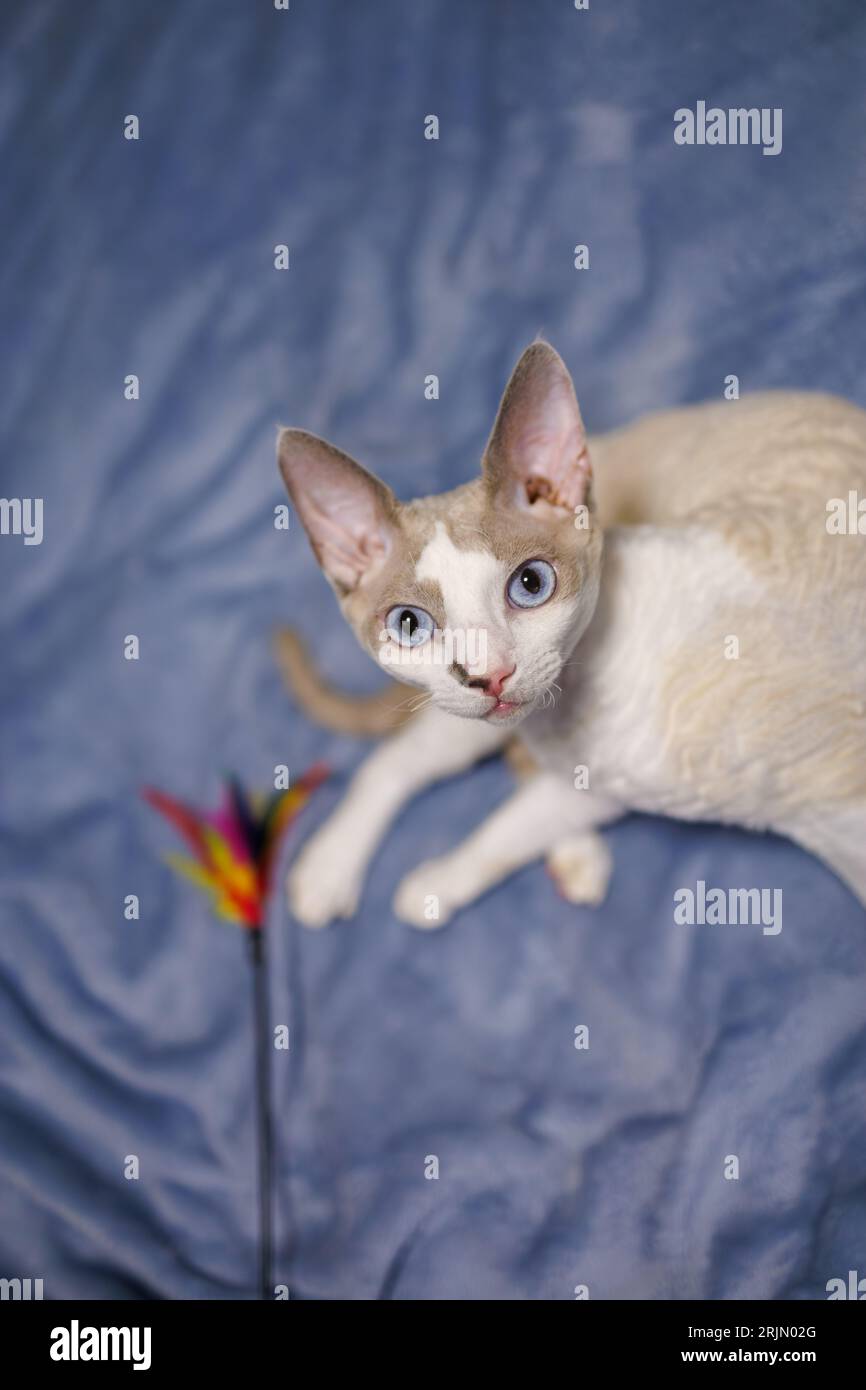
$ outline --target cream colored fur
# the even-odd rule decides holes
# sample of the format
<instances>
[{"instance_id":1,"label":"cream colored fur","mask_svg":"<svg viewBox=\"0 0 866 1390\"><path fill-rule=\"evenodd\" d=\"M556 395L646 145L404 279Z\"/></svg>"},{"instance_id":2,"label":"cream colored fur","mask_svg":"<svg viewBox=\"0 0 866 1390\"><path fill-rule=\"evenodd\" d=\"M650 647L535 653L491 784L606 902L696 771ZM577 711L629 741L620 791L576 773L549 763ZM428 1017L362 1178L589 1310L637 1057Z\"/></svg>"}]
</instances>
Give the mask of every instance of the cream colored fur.
<instances>
[{"instance_id":1,"label":"cream colored fur","mask_svg":"<svg viewBox=\"0 0 866 1390\"><path fill-rule=\"evenodd\" d=\"M866 536L828 534L827 502L853 490L866 497L866 413L841 400L817 394L780 393L667 412L589 441L605 553L576 551L577 578L568 594L530 613L511 614L501 596L512 558L484 521L473 543L464 500L455 505L454 535L441 505L424 531L415 512L411 520L422 543L413 554L415 578L431 585L449 623L486 623L491 635L492 663L515 658L514 690L526 703L502 720L491 719L488 697L435 671L416 679L435 701L371 755L335 814L306 847L289 876L289 904L302 922L314 927L353 913L373 850L407 799L435 780L458 773L502 744L516 726L540 769L455 850L410 872L396 892L395 911L417 927L435 927L520 866L545 856L566 895L575 901L598 902L605 892L611 860L597 830L631 809L736 824L786 834L822 857L866 904ZM524 423L521 391L514 394L510 444L519 474L521 450L566 436L560 411L540 415L536 389ZM584 475L561 473L563 454L551 462L552 487L531 508L534 528L550 502L552 523L561 526L564 493ZM575 403L567 450L586 468ZM361 636L360 582L350 619ZM555 375L559 359L547 348L541 365ZM562 529L557 565L571 566ZM589 785L575 789L575 768L587 768ZM546 472L543 464L532 464L533 481Z\"/></svg>"}]
</instances>

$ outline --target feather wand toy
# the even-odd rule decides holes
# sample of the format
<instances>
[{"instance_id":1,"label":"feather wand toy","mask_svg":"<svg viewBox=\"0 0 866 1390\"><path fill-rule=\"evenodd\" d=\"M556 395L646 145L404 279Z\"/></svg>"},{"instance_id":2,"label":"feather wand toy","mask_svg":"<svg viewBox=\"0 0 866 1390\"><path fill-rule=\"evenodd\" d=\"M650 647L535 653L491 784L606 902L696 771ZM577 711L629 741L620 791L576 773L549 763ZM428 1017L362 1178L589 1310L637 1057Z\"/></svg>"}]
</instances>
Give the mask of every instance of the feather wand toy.
<instances>
[{"instance_id":1,"label":"feather wand toy","mask_svg":"<svg viewBox=\"0 0 866 1390\"><path fill-rule=\"evenodd\" d=\"M273 1129L271 1103L271 1042L269 1020L267 966L264 929L277 852L282 836L328 773L325 765L315 764L288 790L254 798L248 798L236 776L226 777L221 806L214 812L199 811L160 791L147 787L142 793L146 801L177 829L192 853L192 857L175 854L165 856L174 869L209 894L216 914L247 929L251 953L256 1041L255 1048L259 1215L258 1226L258 1265L259 1297L273 1299Z\"/></svg>"}]
</instances>

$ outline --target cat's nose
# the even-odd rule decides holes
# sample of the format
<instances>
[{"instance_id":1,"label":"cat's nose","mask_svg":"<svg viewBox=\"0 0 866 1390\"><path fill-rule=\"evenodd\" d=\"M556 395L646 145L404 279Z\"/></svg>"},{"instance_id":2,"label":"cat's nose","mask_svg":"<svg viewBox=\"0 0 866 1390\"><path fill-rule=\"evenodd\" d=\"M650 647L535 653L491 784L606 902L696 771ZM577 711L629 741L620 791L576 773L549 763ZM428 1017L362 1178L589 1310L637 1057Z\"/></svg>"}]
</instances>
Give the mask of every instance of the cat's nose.
<instances>
[{"instance_id":1,"label":"cat's nose","mask_svg":"<svg viewBox=\"0 0 866 1390\"><path fill-rule=\"evenodd\" d=\"M470 679L468 683L469 687L482 689L486 693L498 699L501 695L505 683L514 672L516 668L513 664L510 668L501 668L485 677Z\"/></svg>"}]
</instances>

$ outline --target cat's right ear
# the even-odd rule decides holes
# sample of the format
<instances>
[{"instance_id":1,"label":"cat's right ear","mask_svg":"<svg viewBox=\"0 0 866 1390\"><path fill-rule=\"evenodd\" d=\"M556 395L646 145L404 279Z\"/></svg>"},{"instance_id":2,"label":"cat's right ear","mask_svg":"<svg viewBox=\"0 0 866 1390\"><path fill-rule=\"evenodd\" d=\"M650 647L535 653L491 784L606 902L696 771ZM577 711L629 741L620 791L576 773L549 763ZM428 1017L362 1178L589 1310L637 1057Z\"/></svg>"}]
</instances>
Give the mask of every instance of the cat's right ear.
<instances>
[{"instance_id":1,"label":"cat's right ear","mask_svg":"<svg viewBox=\"0 0 866 1390\"><path fill-rule=\"evenodd\" d=\"M491 495L500 502L554 517L569 515L579 506L589 504L592 475L586 434L570 374L558 353L547 342L537 341L524 351L507 385L484 457L482 472Z\"/></svg>"},{"instance_id":2,"label":"cat's right ear","mask_svg":"<svg viewBox=\"0 0 866 1390\"><path fill-rule=\"evenodd\" d=\"M345 594L357 588L379 568L388 555L395 536L397 503L390 489L349 456L315 435L296 429L282 429L278 437L278 463L290 497L305 528L315 554L325 574L339 594Z\"/></svg>"}]
</instances>

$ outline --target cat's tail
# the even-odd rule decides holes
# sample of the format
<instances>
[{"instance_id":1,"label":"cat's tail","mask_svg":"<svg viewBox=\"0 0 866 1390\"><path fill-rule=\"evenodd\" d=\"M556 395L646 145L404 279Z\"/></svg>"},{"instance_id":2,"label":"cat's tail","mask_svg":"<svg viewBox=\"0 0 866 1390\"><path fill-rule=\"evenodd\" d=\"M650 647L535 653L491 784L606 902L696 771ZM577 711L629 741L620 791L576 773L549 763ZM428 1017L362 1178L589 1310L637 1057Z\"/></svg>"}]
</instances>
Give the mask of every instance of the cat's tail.
<instances>
[{"instance_id":1,"label":"cat's tail","mask_svg":"<svg viewBox=\"0 0 866 1390\"><path fill-rule=\"evenodd\" d=\"M303 640L292 628L282 628L275 632L272 645L276 661L288 689L304 713L315 723L332 731L359 736L377 737L391 733L413 717L412 695L419 693L407 685L394 681L380 691L368 696L358 696L346 693L331 685L318 671Z\"/></svg>"}]
</instances>

